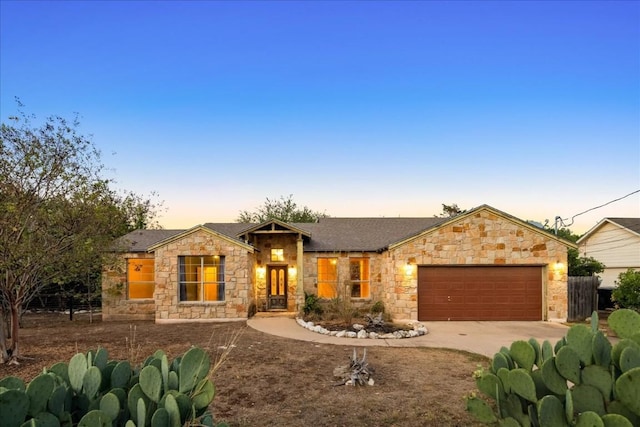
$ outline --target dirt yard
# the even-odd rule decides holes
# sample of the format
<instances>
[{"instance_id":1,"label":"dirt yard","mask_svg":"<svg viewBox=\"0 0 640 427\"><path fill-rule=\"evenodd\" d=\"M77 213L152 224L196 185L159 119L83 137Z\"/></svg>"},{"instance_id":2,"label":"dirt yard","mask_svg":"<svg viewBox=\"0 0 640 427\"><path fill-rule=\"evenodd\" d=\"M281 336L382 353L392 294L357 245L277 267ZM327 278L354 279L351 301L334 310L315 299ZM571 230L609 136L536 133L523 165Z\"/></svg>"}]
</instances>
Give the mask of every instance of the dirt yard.
<instances>
[{"instance_id":1,"label":"dirt yard","mask_svg":"<svg viewBox=\"0 0 640 427\"><path fill-rule=\"evenodd\" d=\"M222 351L219 347L226 344L234 333L241 330L241 335L225 363L212 377L218 391L212 406L217 421L225 421L232 426L258 426L273 425L302 426L461 426L476 425L465 410L463 396L476 388L470 374L480 365L486 366L489 360L482 356L458 351L441 349L370 347L367 354L370 365L375 368L375 385L366 387L334 386L333 369L347 363L354 348L349 346L321 345L271 336L246 327L246 323L158 325L151 322L100 322L99 317L90 324L87 315L75 315L72 322L67 316L50 314L24 315L21 333L21 353L29 359L22 360L20 366L0 365L0 378L12 375L28 380L58 361L68 361L78 351L84 352L99 347L107 348L111 359L134 358L138 364L157 349L163 349L171 358L183 353L192 345L208 348L214 360Z\"/></svg>"}]
</instances>

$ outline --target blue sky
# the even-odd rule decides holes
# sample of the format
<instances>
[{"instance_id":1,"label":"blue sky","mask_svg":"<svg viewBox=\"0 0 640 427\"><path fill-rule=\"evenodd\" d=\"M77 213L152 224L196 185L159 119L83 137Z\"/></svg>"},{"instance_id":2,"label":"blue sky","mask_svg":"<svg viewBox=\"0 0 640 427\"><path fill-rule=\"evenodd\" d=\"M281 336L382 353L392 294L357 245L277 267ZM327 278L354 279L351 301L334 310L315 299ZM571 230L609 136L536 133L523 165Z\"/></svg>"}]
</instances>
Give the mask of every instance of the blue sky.
<instances>
[{"instance_id":1,"label":"blue sky","mask_svg":"<svg viewBox=\"0 0 640 427\"><path fill-rule=\"evenodd\" d=\"M167 209L160 221L166 228L185 228L205 222L233 221L241 210L252 210L269 198L292 195L298 203L334 216L431 216L440 212L442 202L468 209L485 203L523 219L566 218L640 189L640 2L248 2L159 2L1 1L0 6L0 105L3 121L16 112L15 95L37 116L81 114L83 134L91 134L119 187L145 195L157 190ZM605 216L640 216L640 192L574 219L573 231L584 232Z\"/></svg>"}]
</instances>

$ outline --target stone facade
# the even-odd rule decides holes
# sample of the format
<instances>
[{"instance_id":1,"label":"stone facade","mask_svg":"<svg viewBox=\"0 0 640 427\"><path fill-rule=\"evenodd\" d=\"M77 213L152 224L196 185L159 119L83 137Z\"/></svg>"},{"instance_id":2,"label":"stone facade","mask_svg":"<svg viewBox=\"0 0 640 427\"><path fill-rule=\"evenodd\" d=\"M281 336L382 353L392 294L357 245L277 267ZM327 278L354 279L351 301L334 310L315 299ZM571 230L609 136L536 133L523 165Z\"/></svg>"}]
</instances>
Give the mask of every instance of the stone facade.
<instances>
[{"instance_id":1,"label":"stone facade","mask_svg":"<svg viewBox=\"0 0 640 427\"><path fill-rule=\"evenodd\" d=\"M385 287L383 300L395 318L417 320L418 311L417 302L417 265L536 265L543 266L545 273L543 281L543 320L564 319L567 315L567 246L544 232L517 222L507 220L488 210L481 210L470 215L462 216L460 220L447 223L442 227L434 229L392 248L384 256L383 277L387 277L389 285ZM412 269L408 273L407 266Z\"/></svg>"},{"instance_id":2,"label":"stone facade","mask_svg":"<svg viewBox=\"0 0 640 427\"><path fill-rule=\"evenodd\" d=\"M317 294L317 272L318 258L337 258L337 295L343 295L348 292L348 288L350 280L350 266L349 261L353 258L365 258L369 259L370 277L370 294L368 298L351 298L355 306L361 306L371 301L382 300L384 294L383 292L381 270L381 255L374 252L307 252L304 256L304 275L303 280L305 292L311 294Z\"/></svg>"},{"instance_id":3,"label":"stone facade","mask_svg":"<svg viewBox=\"0 0 640 427\"><path fill-rule=\"evenodd\" d=\"M297 311L297 305L296 295L297 285L298 262L297 245L297 238L295 234L281 233L272 235L261 235L255 236L252 244L257 250L255 256L255 268L252 269L255 279L255 288L256 302L258 310L268 310L267 295L268 297L267 288L268 281L267 272L269 266L287 266L287 311ZM271 249L283 249L283 259L280 261L271 259Z\"/></svg>"},{"instance_id":4,"label":"stone facade","mask_svg":"<svg viewBox=\"0 0 640 427\"><path fill-rule=\"evenodd\" d=\"M288 230L280 223L277 228L257 228L243 235L243 240L223 235L202 225L146 248L148 252L130 252L122 255L122 264L103 273L103 318L107 320L128 319L154 319L159 322L244 320L254 308L261 311L270 309L268 301L268 268L277 266L286 268L287 286L286 311L299 312L304 302L303 292L317 293L318 258L337 258L337 286L343 291L350 280L350 258L369 258L370 294L368 298L352 298L355 307L382 301L390 314L397 320L418 320L418 273L420 266L438 265L467 266L513 266L518 265L539 266L542 272L543 306L541 316L544 320L563 319L567 317L567 243L521 221L487 207L481 207L429 229L415 236L376 251L356 252L303 252L304 245L313 235L304 235L298 230ZM179 301L179 256L224 256L224 301ZM154 258L155 286L153 299L127 300L126 258ZM271 249L283 249L282 260L271 259Z\"/></svg>"},{"instance_id":5,"label":"stone facade","mask_svg":"<svg viewBox=\"0 0 640 427\"><path fill-rule=\"evenodd\" d=\"M250 275L254 261L253 250L215 235L203 229L198 230L155 248L155 275L156 285L154 294L155 304L155 319L157 323L168 323L184 321L199 321L242 320L248 317L249 306L254 300L252 275ZM179 301L178 264L179 256L197 256L200 255L225 256L224 278L225 286L224 301L194 302Z\"/></svg>"},{"instance_id":6,"label":"stone facade","mask_svg":"<svg viewBox=\"0 0 640 427\"><path fill-rule=\"evenodd\" d=\"M102 278L102 319L106 321L111 320L153 320L155 317L155 303L154 299L128 299L126 267L128 259L154 259L154 255L150 253L138 253L125 253L119 256L115 265L111 265L103 271Z\"/></svg>"}]
</instances>

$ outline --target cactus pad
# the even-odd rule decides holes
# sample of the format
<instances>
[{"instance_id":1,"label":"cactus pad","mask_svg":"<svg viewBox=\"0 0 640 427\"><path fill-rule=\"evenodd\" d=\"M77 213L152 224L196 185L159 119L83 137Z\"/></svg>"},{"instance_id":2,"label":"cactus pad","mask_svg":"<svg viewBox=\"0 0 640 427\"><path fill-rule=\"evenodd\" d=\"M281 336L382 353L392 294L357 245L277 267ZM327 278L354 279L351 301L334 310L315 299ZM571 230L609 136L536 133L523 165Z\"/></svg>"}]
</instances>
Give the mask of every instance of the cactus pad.
<instances>
[{"instance_id":1,"label":"cactus pad","mask_svg":"<svg viewBox=\"0 0 640 427\"><path fill-rule=\"evenodd\" d=\"M509 381L512 391L521 397L531 402L536 403L537 399L535 384L532 378L527 370L523 368L518 368L509 372Z\"/></svg>"},{"instance_id":2,"label":"cactus pad","mask_svg":"<svg viewBox=\"0 0 640 427\"><path fill-rule=\"evenodd\" d=\"M606 413L604 403L604 398L601 392L596 388L589 385L581 384L575 386L571 391L574 406L574 410L576 413L580 413L588 411L592 411L597 413L602 416Z\"/></svg>"},{"instance_id":3,"label":"cactus pad","mask_svg":"<svg viewBox=\"0 0 640 427\"><path fill-rule=\"evenodd\" d=\"M602 417L603 422L605 427L634 427L632 423L626 418L620 415L616 414L607 414Z\"/></svg>"},{"instance_id":4,"label":"cactus pad","mask_svg":"<svg viewBox=\"0 0 640 427\"><path fill-rule=\"evenodd\" d=\"M82 417L82 418L78 424L78 427L112 427L112 421L107 414L102 411L98 410L92 410Z\"/></svg>"},{"instance_id":5,"label":"cactus pad","mask_svg":"<svg viewBox=\"0 0 640 427\"><path fill-rule=\"evenodd\" d=\"M69 380L71 386L76 393L80 393L82 389L83 381L84 376L87 371L88 367L87 360L85 355L81 353L78 353L71 358L68 368Z\"/></svg>"},{"instance_id":6,"label":"cactus pad","mask_svg":"<svg viewBox=\"0 0 640 427\"><path fill-rule=\"evenodd\" d=\"M523 368L529 371L531 370L536 359L536 353L534 348L529 342L520 340L512 343L510 349L510 354L512 358L520 368Z\"/></svg>"},{"instance_id":7,"label":"cactus pad","mask_svg":"<svg viewBox=\"0 0 640 427\"><path fill-rule=\"evenodd\" d=\"M563 346L557 353L555 359L556 367L561 376L575 384L579 384L581 381L581 368L579 355L569 346Z\"/></svg>"},{"instance_id":8,"label":"cactus pad","mask_svg":"<svg viewBox=\"0 0 640 427\"><path fill-rule=\"evenodd\" d=\"M590 385L596 388L600 391L607 402L611 400L611 396L613 387L613 380L610 371L603 367L598 365L591 365L584 368L582 374L582 380L583 384Z\"/></svg>"},{"instance_id":9,"label":"cactus pad","mask_svg":"<svg viewBox=\"0 0 640 427\"><path fill-rule=\"evenodd\" d=\"M571 327L568 331L566 337L567 345L573 349L579 357L582 364L589 365L593 362L592 346L593 334L591 329L584 325L579 324Z\"/></svg>"},{"instance_id":10,"label":"cactus pad","mask_svg":"<svg viewBox=\"0 0 640 427\"><path fill-rule=\"evenodd\" d=\"M608 318L608 325L616 334L619 338L630 338L636 333L640 332L640 313L629 309L619 309L611 313Z\"/></svg>"},{"instance_id":11,"label":"cactus pad","mask_svg":"<svg viewBox=\"0 0 640 427\"><path fill-rule=\"evenodd\" d=\"M143 392L152 401L157 403L160 399L162 392L162 379L160 371L153 365L147 365L140 371L139 382Z\"/></svg>"},{"instance_id":12,"label":"cactus pad","mask_svg":"<svg viewBox=\"0 0 640 427\"><path fill-rule=\"evenodd\" d=\"M55 387L54 380L52 376L45 374L40 374L31 381L27 387L26 393L29 398L29 409L28 414L34 417L41 412L45 411L47 407L47 403Z\"/></svg>"},{"instance_id":13,"label":"cactus pad","mask_svg":"<svg viewBox=\"0 0 640 427\"><path fill-rule=\"evenodd\" d=\"M616 381L615 386L617 399L622 403L632 412L636 415L640 416L640 367L637 367L630 370L621 375Z\"/></svg>"},{"instance_id":14,"label":"cactus pad","mask_svg":"<svg viewBox=\"0 0 640 427\"><path fill-rule=\"evenodd\" d=\"M561 375L556 367L555 359L552 358L544 362L541 369L542 373L542 377L543 381L548 389L552 392L556 394L561 396L565 394L567 389L567 382L565 378Z\"/></svg>"},{"instance_id":15,"label":"cactus pad","mask_svg":"<svg viewBox=\"0 0 640 427\"><path fill-rule=\"evenodd\" d=\"M208 353L201 349L196 347L193 347L184 354L180 363L179 374L179 391L182 393L187 393L191 392L198 382L208 375L210 367L210 359Z\"/></svg>"},{"instance_id":16,"label":"cactus pad","mask_svg":"<svg viewBox=\"0 0 640 427\"><path fill-rule=\"evenodd\" d=\"M0 414L2 414L2 423L8 426L21 425L27 415L29 408L29 399L25 391L14 389L10 389L0 394Z\"/></svg>"},{"instance_id":17,"label":"cactus pad","mask_svg":"<svg viewBox=\"0 0 640 427\"><path fill-rule=\"evenodd\" d=\"M469 411L474 417L478 421L485 424L489 424L497 422L497 419L492 410L490 406L483 400L476 397L472 397L467 399L466 404L467 411Z\"/></svg>"},{"instance_id":18,"label":"cactus pad","mask_svg":"<svg viewBox=\"0 0 640 427\"><path fill-rule=\"evenodd\" d=\"M592 411L587 411L582 413L578 416L577 421L574 427L606 427L600 416L596 413Z\"/></svg>"},{"instance_id":19,"label":"cactus pad","mask_svg":"<svg viewBox=\"0 0 640 427\"><path fill-rule=\"evenodd\" d=\"M556 427L556 426L560 427L567 426L567 424L563 406L561 401L556 397L552 395L547 395L540 400L537 405L537 412L539 425L543 426Z\"/></svg>"},{"instance_id":20,"label":"cactus pad","mask_svg":"<svg viewBox=\"0 0 640 427\"><path fill-rule=\"evenodd\" d=\"M619 364L620 368L622 372L626 372L634 368L640 367L640 348L634 346L630 346L622 350L620 355Z\"/></svg>"}]
</instances>

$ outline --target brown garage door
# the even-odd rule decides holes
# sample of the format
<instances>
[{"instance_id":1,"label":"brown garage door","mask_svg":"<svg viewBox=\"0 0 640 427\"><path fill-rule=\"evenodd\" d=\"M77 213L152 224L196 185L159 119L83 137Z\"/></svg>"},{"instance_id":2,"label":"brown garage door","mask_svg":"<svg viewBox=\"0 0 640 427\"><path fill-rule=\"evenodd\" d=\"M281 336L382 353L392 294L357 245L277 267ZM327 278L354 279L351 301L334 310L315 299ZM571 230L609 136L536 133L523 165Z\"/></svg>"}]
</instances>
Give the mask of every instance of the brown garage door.
<instances>
[{"instance_id":1,"label":"brown garage door","mask_svg":"<svg viewBox=\"0 0 640 427\"><path fill-rule=\"evenodd\" d=\"M534 266L519 267L501 266L475 266L471 267L451 266L421 266L418 271L418 320L542 320L542 268Z\"/></svg>"}]
</instances>

